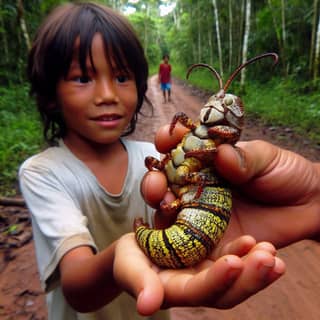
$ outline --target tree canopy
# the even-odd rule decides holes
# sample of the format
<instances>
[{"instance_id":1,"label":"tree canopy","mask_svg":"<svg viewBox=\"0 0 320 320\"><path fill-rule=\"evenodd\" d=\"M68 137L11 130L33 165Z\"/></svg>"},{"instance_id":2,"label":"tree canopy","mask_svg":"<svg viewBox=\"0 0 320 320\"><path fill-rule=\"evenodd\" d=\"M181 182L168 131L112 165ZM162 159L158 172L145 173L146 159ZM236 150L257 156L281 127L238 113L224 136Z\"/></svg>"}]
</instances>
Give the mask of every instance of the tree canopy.
<instances>
[{"instance_id":1,"label":"tree canopy","mask_svg":"<svg viewBox=\"0 0 320 320\"><path fill-rule=\"evenodd\" d=\"M280 55L281 67L276 69L283 76L290 76L307 83L318 82L319 70L320 42L320 16L319 0L265 0L261 1L241 0L230 0L226 1L218 0L174 0L106 0L100 2L117 9L127 15L134 26L144 46L148 58L151 65L158 63L163 53L169 53L172 60L183 66L187 66L193 63L202 62L212 65L222 74L228 74L246 58L252 57L265 52L276 52ZM25 68L28 49L35 31L46 14L55 6L66 1L60 0L0 0L0 80L1 86L25 82ZM262 81L268 77L268 69L262 61L258 74L255 67L255 76Z\"/></svg>"}]
</instances>

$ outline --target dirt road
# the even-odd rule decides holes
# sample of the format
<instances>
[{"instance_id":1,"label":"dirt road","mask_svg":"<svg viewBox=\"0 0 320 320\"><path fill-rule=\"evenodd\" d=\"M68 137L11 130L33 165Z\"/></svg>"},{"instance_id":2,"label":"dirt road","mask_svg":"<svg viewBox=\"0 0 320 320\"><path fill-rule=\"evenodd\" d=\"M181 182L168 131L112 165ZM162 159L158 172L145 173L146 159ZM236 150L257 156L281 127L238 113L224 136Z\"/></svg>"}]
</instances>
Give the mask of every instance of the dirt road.
<instances>
[{"instance_id":1,"label":"dirt road","mask_svg":"<svg viewBox=\"0 0 320 320\"><path fill-rule=\"evenodd\" d=\"M320 320L319 298L320 294L320 244L310 241L303 241L280 251L280 256L287 262L287 274L270 287L231 310L217 310L202 308L191 309L187 308L180 308L172 309L172 320L204 320L208 319L231 320ZM35 261L33 243L30 235L31 229L26 210L19 207L0 207L0 227L13 222L19 227L11 237L0 237L0 320L46 320L44 297L39 284ZM183 111L195 119L198 115L200 106L206 100L206 95L182 83L174 82L173 89L172 102L164 104L155 76L150 81L148 95L154 106L154 114L153 118L149 108L142 108L146 117L141 117L133 138L140 140L152 141L157 128L161 125L169 122L176 111ZM288 128L271 127L265 126L253 119L248 119L241 139L264 139L300 153L312 160L320 160L320 148L313 147L310 142L296 135Z\"/></svg>"}]
</instances>

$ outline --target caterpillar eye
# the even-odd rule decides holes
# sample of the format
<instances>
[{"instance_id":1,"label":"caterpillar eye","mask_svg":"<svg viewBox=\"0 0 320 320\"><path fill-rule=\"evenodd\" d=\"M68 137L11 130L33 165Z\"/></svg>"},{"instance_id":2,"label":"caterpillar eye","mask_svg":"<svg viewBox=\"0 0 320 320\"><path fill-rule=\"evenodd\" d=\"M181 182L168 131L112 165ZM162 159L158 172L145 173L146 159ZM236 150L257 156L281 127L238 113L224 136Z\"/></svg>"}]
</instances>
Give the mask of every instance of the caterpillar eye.
<instances>
[{"instance_id":1,"label":"caterpillar eye","mask_svg":"<svg viewBox=\"0 0 320 320\"><path fill-rule=\"evenodd\" d=\"M227 106L229 106L233 104L233 102L234 102L232 97L226 97L224 100L224 104Z\"/></svg>"}]
</instances>

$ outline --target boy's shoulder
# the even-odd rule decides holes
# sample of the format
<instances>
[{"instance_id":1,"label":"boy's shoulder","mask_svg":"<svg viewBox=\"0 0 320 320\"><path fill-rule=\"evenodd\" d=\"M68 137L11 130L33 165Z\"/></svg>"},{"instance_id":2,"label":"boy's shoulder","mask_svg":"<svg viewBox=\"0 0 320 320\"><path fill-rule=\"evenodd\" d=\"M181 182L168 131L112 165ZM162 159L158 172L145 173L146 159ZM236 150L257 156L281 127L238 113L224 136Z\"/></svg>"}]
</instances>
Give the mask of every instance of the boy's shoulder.
<instances>
[{"instance_id":1,"label":"boy's shoulder","mask_svg":"<svg viewBox=\"0 0 320 320\"><path fill-rule=\"evenodd\" d=\"M141 148L155 148L153 143L147 141L143 141L127 139L123 139L123 141L125 144L126 145L130 145Z\"/></svg>"},{"instance_id":2,"label":"boy's shoulder","mask_svg":"<svg viewBox=\"0 0 320 320\"><path fill-rule=\"evenodd\" d=\"M67 161L67 158L69 162L72 157L66 149L59 146L53 146L55 147L50 147L30 157L24 161L20 167L20 172L27 169L32 170L55 170L53 169L60 166Z\"/></svg>"},{"instance_id":3,"label":"boy's shoulder","mask_svg":"<svg viewBox=\"0 0 320 320\"><path fill-rule=\"evenodd\" d=\"M151 142L134 140L130 140L124 139L123 141L126 148L129 149L129 148L133 150L135 152L139 151L145 154L146 152L146 154L150 153L150 155L153 155L158 153L156 150L155 146Z\"/></svg>"}]
</instances>

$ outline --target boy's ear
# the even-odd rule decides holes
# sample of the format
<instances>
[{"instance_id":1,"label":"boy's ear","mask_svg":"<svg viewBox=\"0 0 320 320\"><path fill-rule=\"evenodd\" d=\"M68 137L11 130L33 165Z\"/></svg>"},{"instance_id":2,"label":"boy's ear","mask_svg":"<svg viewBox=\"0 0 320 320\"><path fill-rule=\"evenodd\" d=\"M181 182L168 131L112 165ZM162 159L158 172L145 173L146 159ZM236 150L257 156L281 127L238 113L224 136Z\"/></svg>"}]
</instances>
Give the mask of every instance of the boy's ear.
<instances>
[{"instance_id":1,"label":"boy's ear","mask_svg":"<svg viewBox=\"0 0 320 320\"><path fill-rule=\"evenodd\" d=\"M56 111L60 109L56 101L49 101L47 104L47 110L50 111Z\"/></svg>"},{"instance_id":2,"label":"boy's ear","mask_svg":"<svg viewBox=\"0 0 320 320\"><path fill-rule=\"evenodd\" d=\"M52 101L47 104L47 112L53 116L53 115L57 115L60 114L61 109L60 108L60 107L56 101Z\"/></svg>"},{"instance_id":3,"label":"boy's ear","mask_svg":"<svg viewBox=\"0 0 320 320\"><path fill-rule=\"evenodd\" d=\"M47 106L47 109L51 111L52 110L53 110L56 106L55 102L49 102Z\"/></svg>"}]
</instances>

